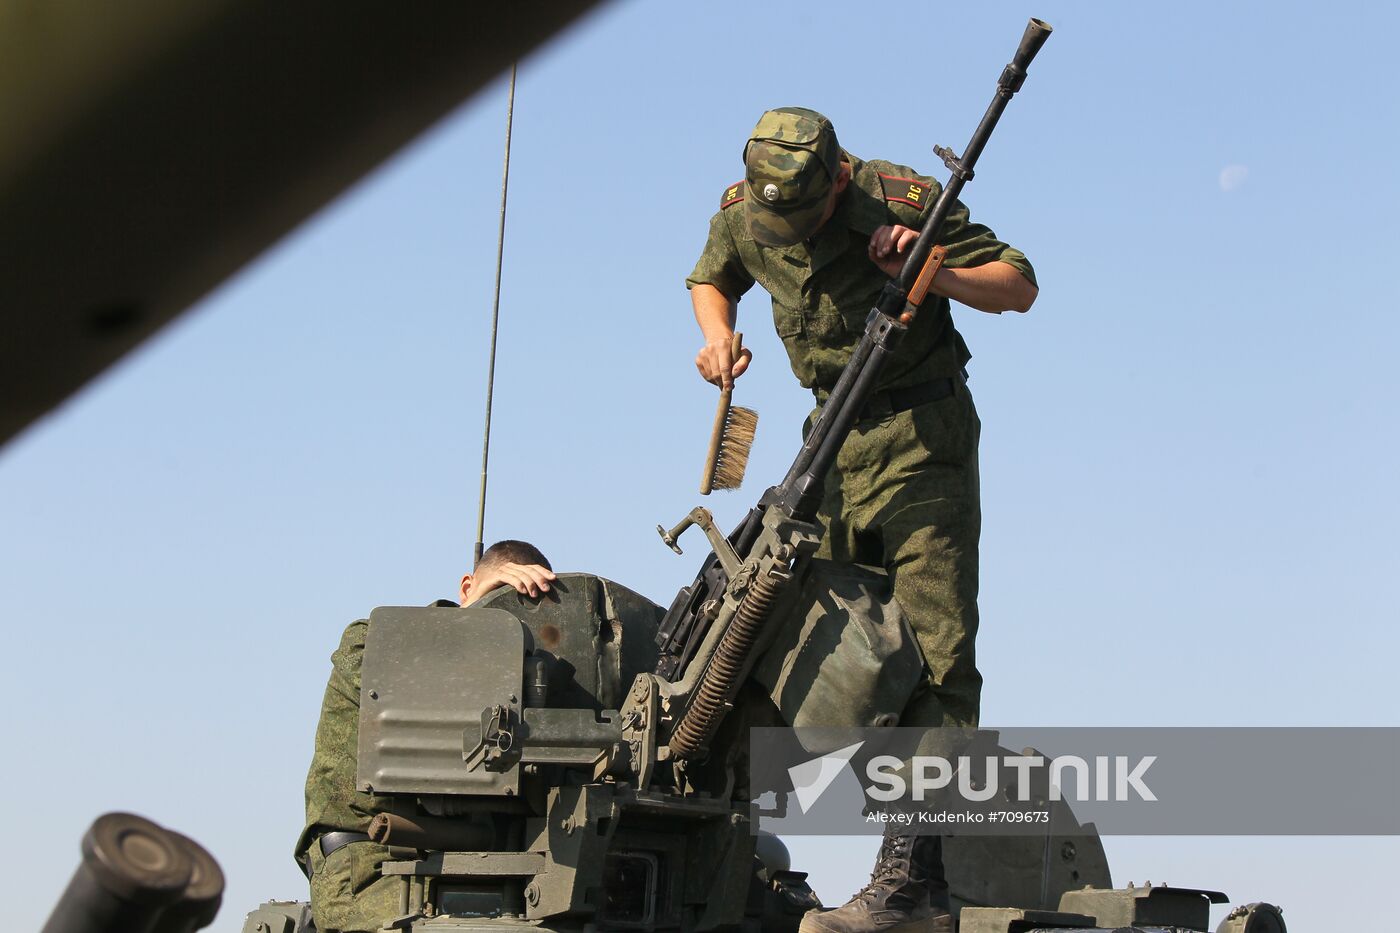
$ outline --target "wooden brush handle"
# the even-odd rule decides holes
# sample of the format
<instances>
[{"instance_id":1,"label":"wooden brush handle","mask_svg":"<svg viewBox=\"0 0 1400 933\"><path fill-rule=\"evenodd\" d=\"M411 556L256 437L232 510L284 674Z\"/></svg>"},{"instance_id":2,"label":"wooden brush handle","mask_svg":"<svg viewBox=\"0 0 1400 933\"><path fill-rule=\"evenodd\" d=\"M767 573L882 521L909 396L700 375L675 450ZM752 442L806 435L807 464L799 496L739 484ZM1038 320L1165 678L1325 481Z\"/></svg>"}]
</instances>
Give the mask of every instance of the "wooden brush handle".
<instances>
[{"instance_id":1,"label":"wooden brush handle","mask_svg":"<svg viewBox=\"0 0 1400 933\"><path fill-rule=\"evenodd\" d=\"M732 378L731 387L722 389L712 430L706 462L700 487L700 495L709 495L712 489L718 454L731 404L732 394ZM733 363L738 357L742 349L742 333L734 332L731 343L731 372Z\"/></svg>"}]
</instances>

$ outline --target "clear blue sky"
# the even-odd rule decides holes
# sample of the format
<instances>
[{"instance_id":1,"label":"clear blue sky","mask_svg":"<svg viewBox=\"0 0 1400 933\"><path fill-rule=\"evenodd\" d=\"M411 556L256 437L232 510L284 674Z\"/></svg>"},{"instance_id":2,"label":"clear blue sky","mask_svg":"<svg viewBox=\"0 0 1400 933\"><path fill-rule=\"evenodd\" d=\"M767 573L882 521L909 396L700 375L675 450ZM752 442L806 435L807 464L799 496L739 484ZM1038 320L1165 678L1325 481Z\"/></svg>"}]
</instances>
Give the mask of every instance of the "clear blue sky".
<instances>
[{"instance_id":1,"label":"clear blue sky","mask_svg":"<svg viewBox=\"0 0 1400 933\"><path fill-rule=\"evenodd\" d=\"M564 569L600 572L665 604L694 572L697 547L678 559L654 535L691 508L715 396L690 362L699 344L683 286L723 187L742 175L739 148L760 111L794 103L828 113L850 151L933 169L932 145L964 145L1030 14L1057 27L965 191L974 215L1032 257L1042 292L1029 316L956 314L974 353L971 384L983 418L983 722L994 725L1400 725L1393 683L1398 617L1396 304L1398 87L1388 4L930 4L880 16L834 2L611 5L522 64L518 90L487 538L532 538ZM499 81L60 410L0 452L0 579L10 644L0 663L11 711L4 780L14 855L46 872L3 872L0 893L17 928L39 925L76 860L79 834L99 811L131 808L195 836L220 857L231 882L217 930L231 932L261 899L305 896L290 854L328 657L344 625L377 605L422 603L452 593L473 541L505 96ZM1367 901L1328 892L1380 890L1400 856L1397 839L1108 839L1115 881L1166 881L1282 903L1294 931L1359 927ZM794 382L758 291L740 309L755 362L736 394L763 414L746 489L712 503L726 527L788 465L810 400ZM875 840L798 841L794 858L838 904L864 880Z\"/></svg>"}]
</instances>

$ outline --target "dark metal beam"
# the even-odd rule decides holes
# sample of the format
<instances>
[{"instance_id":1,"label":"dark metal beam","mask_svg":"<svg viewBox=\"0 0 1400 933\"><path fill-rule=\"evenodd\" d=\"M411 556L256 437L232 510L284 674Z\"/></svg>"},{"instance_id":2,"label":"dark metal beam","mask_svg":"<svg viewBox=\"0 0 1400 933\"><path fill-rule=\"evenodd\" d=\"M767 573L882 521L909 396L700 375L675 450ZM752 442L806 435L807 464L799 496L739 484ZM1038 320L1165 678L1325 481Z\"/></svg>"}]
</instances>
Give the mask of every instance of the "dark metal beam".
<instances>
[{"instance_id":1,"label":"dark metal beam","mask_svg":"<svg viewBox=\"0 0 1400 933\"><path fill-rule=\"evenodd\" d=\"M353 0L129 0L117 4L75 0L0 0L0 444L19 432L193 303L539 43L594 6L597 0L498 3L428 0L392 4Z\"/></svg>"}]
</instances>

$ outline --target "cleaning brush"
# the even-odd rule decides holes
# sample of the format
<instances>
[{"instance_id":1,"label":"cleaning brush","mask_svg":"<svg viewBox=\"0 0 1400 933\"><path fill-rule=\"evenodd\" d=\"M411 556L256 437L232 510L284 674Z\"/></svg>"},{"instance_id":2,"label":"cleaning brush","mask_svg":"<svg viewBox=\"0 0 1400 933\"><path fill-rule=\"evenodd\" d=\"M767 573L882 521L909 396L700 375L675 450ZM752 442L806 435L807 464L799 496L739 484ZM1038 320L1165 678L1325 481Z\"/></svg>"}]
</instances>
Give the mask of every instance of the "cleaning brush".
<instances>
[{"instance_id":1,"label":"cleaning brush","mask_svg":"<svg viewBox=\"0 0 1400 933\"><path fill-rule=\"evenodd\" d=\"M758 413L750 409L731 405L732 386L721 391L706 462L700 486L700 493L708 496L713 489L737 489L742 483L757 425ZM738 361L742 348L742 333L734 333L731 347L731 360Z\"/></svg>"}]
</instances>

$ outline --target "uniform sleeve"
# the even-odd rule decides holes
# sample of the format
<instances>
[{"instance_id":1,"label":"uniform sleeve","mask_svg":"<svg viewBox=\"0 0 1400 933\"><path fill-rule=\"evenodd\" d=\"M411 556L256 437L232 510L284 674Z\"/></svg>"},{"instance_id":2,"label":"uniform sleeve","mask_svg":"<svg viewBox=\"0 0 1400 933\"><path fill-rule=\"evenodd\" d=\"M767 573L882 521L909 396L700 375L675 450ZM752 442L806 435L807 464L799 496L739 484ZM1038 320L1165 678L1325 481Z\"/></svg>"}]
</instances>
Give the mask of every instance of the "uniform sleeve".
<instances>
[{"instance_id":1,"label":"uniform sleeve","mask_svg":"<svg viewBox=\"0 0 1400 933\"><path fill-rule=\"evenodd\" d=\"M726 296L737 301L754 285L755 280L744 265L722 209L711 218L708 238L703 252L692 273L686 280L688 290L699 284L710 284Z\"/></svg>"},{"instance_id":2,"label":"uniform sleeve","mask_svg":"<svg viewBox=\"0 0 1400 933\"><path fill-rule=\"evenodd\" d=\"M304 852L319 825L352 829L366 816L358 810L354 782L360 706L361 667L368 622L361 619L347 627L338 647L331 657L332 669L326 688L316 733L314 752L305 787L306 825L296 851Z\"/></svg>"},{"instance_id":3,"label":"uniform sleeve","mask_svg":"<svg viewBox=\"0 0 1400 933\"><path fill-rule=\"evenodd\" d=\"M1012 266L1033 284L1037 284L1034 270L1024 254L1020 251L999 240L988 227L971 221L968 209L960 201L956 201L945 222L939 241L948 248L948 254L944 264L949 267L974 267L994 261L1002 261Z\"/></svg>"},{"instance_id":4,"label":"uniform sleeve","mask_svg":"<svg viewBox=\"0 0 1400 933\"><path fill-rule=\"evenodd\" d=\"M368 626L367 620L359 620L346 627L338 647L331 657L332 673L328 686L328 692L334 692L354 706L358 712L361 682L361 667Z\"/></svg>"}]
</instances>

